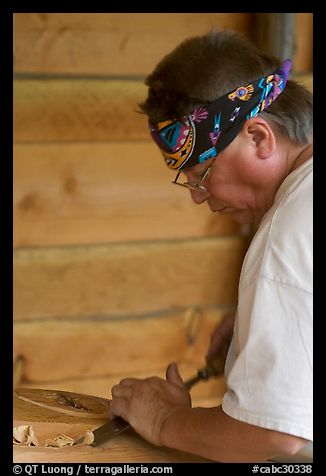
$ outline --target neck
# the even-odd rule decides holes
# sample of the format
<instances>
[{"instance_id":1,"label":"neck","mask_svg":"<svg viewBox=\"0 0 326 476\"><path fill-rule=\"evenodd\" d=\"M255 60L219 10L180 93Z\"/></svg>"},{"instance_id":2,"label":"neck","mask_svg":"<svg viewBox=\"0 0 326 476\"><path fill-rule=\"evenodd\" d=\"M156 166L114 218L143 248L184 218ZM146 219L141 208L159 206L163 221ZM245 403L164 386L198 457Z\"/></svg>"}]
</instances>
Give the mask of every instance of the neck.
<instances>
[{"instance_id":1,"label":"neck","mask_svg":"<svg viewBox=\"0 0 326 476\"><path fill-rule=\"evenodd\" d=\"M294 150L292 149L290 153L287 151L284 153L288 152L287 159L284 163L285 165L277 169L276 176L275 180L271 181L267 184L265 180L263 187L260 191L262 197L264 197L259 199L265 204L260 211L256 212L256 225L258 224L263 216L266 212L271 206L274 200L276 194L281 184L288 175L297 168L312 157L313 151L313 143L309 143L299 147Z\"/></svg>"},{"instance_id":2,"label":"neck","mask_svg":"<svg viewBox=\"0 0 326 476\"><path fill-rule=\"evenodd\" d=\"M313 143L308 143L310 144L306 145L299 150L298 153L294 159L293 164L292 162L291 172L297 168L309 159L310 159L313 153Z\"/></svg>"}]
</instances>

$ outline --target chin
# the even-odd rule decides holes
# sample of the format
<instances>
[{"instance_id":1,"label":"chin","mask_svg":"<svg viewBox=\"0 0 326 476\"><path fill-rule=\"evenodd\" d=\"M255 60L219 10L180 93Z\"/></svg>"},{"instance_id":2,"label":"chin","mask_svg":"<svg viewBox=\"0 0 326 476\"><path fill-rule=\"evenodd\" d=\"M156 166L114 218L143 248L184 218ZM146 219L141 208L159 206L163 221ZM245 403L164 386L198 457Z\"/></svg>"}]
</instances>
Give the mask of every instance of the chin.
<instances>
[{"instance_id":1,"label":"chin","mask_svg":"<svg viewBox=\"0 0 326 476\"><path fill-rule=\"evenodd\" d=\"M231 218L237 223L241 225L249 225L254 223L255 222L255 218L254 217L249 211L245 210L241 210L239 211L235 211L231 213L230 214Z\"/></svg>"}]
</instances>

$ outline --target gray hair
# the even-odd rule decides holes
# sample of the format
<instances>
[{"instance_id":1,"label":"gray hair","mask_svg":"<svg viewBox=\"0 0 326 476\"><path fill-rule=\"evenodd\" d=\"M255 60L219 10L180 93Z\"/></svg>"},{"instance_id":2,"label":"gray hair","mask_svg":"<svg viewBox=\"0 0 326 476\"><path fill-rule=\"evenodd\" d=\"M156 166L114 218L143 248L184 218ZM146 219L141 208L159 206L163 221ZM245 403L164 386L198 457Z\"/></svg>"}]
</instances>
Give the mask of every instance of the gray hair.
<instances>
[{"instance_id":1,"label":"gray hair","mask_svg":"<svg viewBox=\"0 0 326 476\"><path fill-rule=\"evenodd\" d=\"M150 121L154 123L173 118L180 118L197 107L213 101L236 88L256 80L261 76L266 76L274 72L281 65L281 60L259 50L243 36L230 30L221 31L215 28L203 36L199 36L186 39L160 61L152 72L145 80L145 84L149 86L147 99L139 105L141 111L148 115ZM312 94L303 86L293 80L289 79L281 95L271 105L268 109L260 113L279 133L300 144L304 144L310 141L312 137L313 119L313 105Z\"/></svg>"}]
</instances>

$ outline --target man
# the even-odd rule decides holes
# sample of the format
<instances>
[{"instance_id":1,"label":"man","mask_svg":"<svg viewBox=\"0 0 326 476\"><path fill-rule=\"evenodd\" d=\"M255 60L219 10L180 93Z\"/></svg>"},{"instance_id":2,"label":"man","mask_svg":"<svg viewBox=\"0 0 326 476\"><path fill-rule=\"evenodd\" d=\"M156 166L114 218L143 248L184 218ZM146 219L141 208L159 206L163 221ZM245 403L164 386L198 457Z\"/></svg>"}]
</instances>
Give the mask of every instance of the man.
<instances>
[{"instance_id":1,"label":"man","mask_svg":"<svg viewBox=\"0 0 326 476\"><path fill-rule=\"evenodd\" d=\"M219 462L256 462L294 455L312 441L312 141L312 95L304 88L288 78L292 61L282 62L258 50L245 39L230 31L213 30L206 35L186 40L160 62L145 82L149 86L148 97L140 108L148 115L151 136L161 150L167 165L178 174L173 182L189 189L194 203L206 202L212 211L231 215L239 224L253 223L257 229L244 261L239 283L238 306L235 321L228 317L214 332L208 355L212 357L220 353L223 343L231 341L225 368L227 390L221 406L214 408L191 408L191 398L174 363L167 368L166 380L155 377L143 380L128 378L113 387L111 412L126 419L140 435L152 443L193 453Z\"/></svg>"}]
</instances>

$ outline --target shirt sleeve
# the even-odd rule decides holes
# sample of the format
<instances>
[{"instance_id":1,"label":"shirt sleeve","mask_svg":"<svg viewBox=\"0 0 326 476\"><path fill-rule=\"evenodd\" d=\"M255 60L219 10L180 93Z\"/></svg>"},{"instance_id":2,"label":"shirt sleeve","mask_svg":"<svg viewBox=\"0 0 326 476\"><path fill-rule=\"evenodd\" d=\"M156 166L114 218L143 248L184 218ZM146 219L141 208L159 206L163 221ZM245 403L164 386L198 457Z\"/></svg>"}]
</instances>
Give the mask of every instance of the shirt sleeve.
<instances>
[{"instance_id":1,"label":"shirt sleeve","mask_svg":"<svg viewBox=\"0 0 326 476\"><path fill-rule=\"evenodd\" d=\"M246 423L290 434L310 440L313 440L312 429L312 376L312 297L311 293L269 278L261 276L258 280L248 286L239 298L238 313L233 337L226 364L226 381L228 389L223 399L222 408L228 415Z\"/></svg>"}]
</instances>

